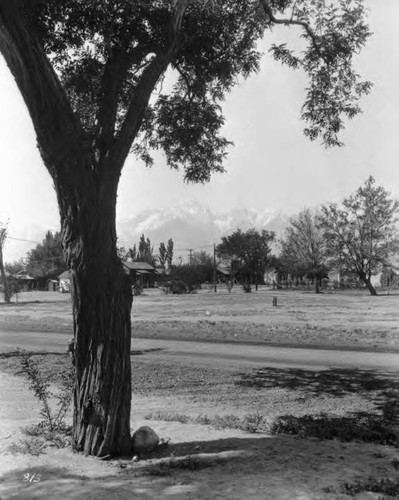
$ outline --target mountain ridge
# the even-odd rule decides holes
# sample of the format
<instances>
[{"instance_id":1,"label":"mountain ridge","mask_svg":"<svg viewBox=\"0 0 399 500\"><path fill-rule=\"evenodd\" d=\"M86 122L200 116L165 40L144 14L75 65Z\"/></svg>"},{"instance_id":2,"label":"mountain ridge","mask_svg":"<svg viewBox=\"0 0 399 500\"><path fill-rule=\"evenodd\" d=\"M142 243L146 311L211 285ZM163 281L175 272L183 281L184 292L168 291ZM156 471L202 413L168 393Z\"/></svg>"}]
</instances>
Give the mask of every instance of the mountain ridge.
<instances>
[{"instance_id":1,"label":"mountain ridge","mask_svg":"<svg viewBox=\"0 0 399 500\"><path fill-rule=\"evenodd\" d=\"M245 230L252 228L259 230L263 229L275 232L277 239L281 237L289 219L283 210L266 209L261 211L250 208L214 212L196 201L191 201L167 208L152 208L146 209L128 218L117 220L118 245L126 248L130 248L137 244L142 234L149 238L154 248L154 253L158 253L159 243L166 242L170 237L174 241L176 257L186 256L190 249L194 251L206 250L211 253L214 244L220 243L222 237L230 234L238 229ZM55 227L44 227L39 224L29 226L14 223L5 246L5 262L9 263L24 257L26 253L43 240L48 230L57 231Z\"/></svg>"},{"instance_id":2,"label":"mountain ridge","mask_svg":"<svg viewBox=\"0 0 399 500\"><path fill-rule=\"evenodd\" d=\"M290 218L281 210L272 210L268 209L261 211L250 208L238 209L215 213L195 201L164 209L147 209L127 219L117 222L118 244L127 248L137 244L142 233L149 238L154 248L154 253L157 253L160 242L166 243L170 237L174 242L177 255L191 250L196 251L210 249L214 244L218 244L223 236L227 236L238 229L244 230L252 229L274 231L277 238L281 237Z\"/></svg>"}]
</instances>

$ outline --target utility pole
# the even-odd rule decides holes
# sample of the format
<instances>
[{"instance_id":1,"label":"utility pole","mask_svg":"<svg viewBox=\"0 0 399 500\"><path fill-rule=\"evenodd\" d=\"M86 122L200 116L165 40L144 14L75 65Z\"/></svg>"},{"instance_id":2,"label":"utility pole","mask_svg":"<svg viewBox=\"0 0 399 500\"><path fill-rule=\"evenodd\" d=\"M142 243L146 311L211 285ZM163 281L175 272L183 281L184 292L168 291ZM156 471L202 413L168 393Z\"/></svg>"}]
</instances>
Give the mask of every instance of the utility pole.
<instances>
[{"instance_id":1,"label":"utility pole","mask_svg":"<svg viewBox=\"0 0 399 500\"><path fill-rule=\"evenodd\" d=\"M214 243L213 248L213 276L214 290L215 294L217 292L216 275L216 246Z\"/></svg>"},{"instance_id":2,"label":"utility pole","mask_svg":"<svg viewBox=\"0 0 399 500\"><path fill-rule=\"evenodd\" d=\"M193 253L193 249L189 249L188 252L189 250L189 262L191 265L192 261Z\"/></svg>"}]
</instances>

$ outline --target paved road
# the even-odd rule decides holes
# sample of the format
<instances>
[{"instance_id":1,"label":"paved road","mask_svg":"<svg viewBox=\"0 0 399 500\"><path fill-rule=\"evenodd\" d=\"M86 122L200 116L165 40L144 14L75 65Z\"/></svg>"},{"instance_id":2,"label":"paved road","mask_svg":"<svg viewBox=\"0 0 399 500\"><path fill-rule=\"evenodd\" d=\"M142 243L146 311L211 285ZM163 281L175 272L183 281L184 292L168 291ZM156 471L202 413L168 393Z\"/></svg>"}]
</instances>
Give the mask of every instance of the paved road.
<instances>
[{"instance_id":1,"label":"paved road","mask_svg":"<svg viewBox=\"0 0 399 500\"><path fill-rule=\"evenodd\" d=\"M132 339L132 350L137 353L156 358L171 359L218 367L229 366L236 368L268 366L273 367L294 367L318 370L332 368L352 368L399 372L399 353L392 353L336 350L332 349L313 349L292 347L279 347L263 345L230 344L166 340ZM0 336L0 354L19 348L40 352L66 352L67 335L58 333L42 332L9 332L1 331Z\"/></svg>"}]
</instances>

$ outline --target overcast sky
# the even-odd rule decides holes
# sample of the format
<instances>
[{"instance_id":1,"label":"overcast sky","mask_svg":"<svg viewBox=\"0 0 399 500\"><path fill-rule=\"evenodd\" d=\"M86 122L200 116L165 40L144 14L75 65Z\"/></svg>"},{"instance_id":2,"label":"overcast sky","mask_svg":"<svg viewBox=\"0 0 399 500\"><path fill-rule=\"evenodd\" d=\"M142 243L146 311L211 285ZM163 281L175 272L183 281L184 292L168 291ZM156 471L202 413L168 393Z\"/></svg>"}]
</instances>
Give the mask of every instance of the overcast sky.
<instances>
[{"instance_id":1,"label":"overcast sky","mask_svg":"<svg viewBox=\"0 0 399 500\"><path fill-rule=\"evenodd\" d=\"M395 196L399 198L399 176L397 162L399 150L399 32L399 0L368 0L370 26L374 34L365 49L356 61L356 68L361 75L374 83L373 92L360 103L364 113L348 123L342 137L346 147L326 151L319 143L311 143L302 135L303 124L299 119L306 81L301 73L283 67L266 54L263 60L261 72L243 83L230 94L224 105L226 119L225 135L235 143L226 162L227 173L214 176L210 184L192 186L183 183L181 173L168 170L160 156L153 169L147 169L132 157L128 159L121 180L118 201L118 219L125 219L149 207L161 208L194 200L216 212L235 208L280 209L291 215L307 206L311 207L324 202L339 201L363 183L370 174ZM0 164L1 168L0 221L10 218L10 236L25 238L33 237L35 227L58 228L58 211L52 182L40 159L31 122L15 84L4 61L0 58ZM281 43L287 39L296 41L295 29L280 28L266 36L265 49L273 42ZM17 244L16 240L6 253L6 260L14 257Z\"/></svg>"}]
</instances>

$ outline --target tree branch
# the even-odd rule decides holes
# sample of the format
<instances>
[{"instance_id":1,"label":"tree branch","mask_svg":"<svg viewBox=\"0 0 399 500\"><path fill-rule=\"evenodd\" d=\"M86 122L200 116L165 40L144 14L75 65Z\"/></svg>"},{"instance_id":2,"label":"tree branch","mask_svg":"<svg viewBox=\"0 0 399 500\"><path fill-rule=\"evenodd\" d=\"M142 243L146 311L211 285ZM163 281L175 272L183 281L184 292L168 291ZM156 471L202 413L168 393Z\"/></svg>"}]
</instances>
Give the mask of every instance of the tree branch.
<instances>
[{"instance_id":1,"label":"tree branch","mask_svg":"<svg viewBox=\"0 0 399 500\"><path fill-rule=\"evenodd\" d=\"M271 23L277 24L290 25L294 25L301 26L305 30L307 34L311 39L312 43L320 58L325 59L318 42L317 36L308 23L304 21L293 19L294 8L290 19L279 19L275 17L271 7L266 0L260 0L260 4L261 4L265 12L269 18Z\"/></svg>"},{"instance_id":2,"label":"tree branch","mask_svg":"<svg viewBox=\"0 0 399 500\"><path fill-rule=\"evenodd\" d=\"M191 83L188 74L181 69L179 65L175 64L174 66L178 72L184 80L186 84L187 88L187 94L190 100L191 100L192 93L191 90Z\"/></svg>"},{"instance_id":3,"label":"tree branch","mask_svg":"<svg viewBox=\"0 0 399 500\"><path fill-rule=\"evenodd\" d=\"M135 90L123 124L120 132L110 152L109 157L110 162L121 170L133 142L139 131L151 95L159 79L166 70L168 66L173 59L179 42L182 21L189 2L189 0L175 0L173 7L173 16L171 17L169 42L167 47L156 55L149 65L144 71L138 84Z\"/></svg>"}]
</instances>

